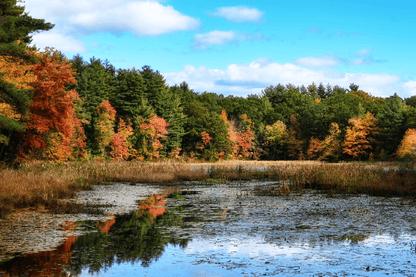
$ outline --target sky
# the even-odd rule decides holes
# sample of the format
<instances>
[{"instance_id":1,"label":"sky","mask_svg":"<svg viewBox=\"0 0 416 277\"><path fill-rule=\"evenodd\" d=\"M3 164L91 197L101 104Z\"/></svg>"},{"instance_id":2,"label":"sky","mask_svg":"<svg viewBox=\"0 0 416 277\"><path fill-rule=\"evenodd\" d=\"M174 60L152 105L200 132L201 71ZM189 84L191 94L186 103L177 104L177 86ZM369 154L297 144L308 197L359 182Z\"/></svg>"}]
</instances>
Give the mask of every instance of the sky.
<instances>
[{"instance_id":1,"label":"sky","mask_svg":"<svg viewBox=\"0 0 416 277\"><path fill-rule=\"evenodd\" d=\"M387 97L396 93L403 98L416 95L416 21L414 17L416 10L416 1L402 0L390 1L374 0L298 0L290 1L272 0L242 1L228 0L195 1L183 0L26 0L24 4L26 12L34 18L41 18L56 25L52 30L34 34L32 44L43 50L47 45L61 51L70 59L78 53L87 61L92 57L107 60L117 68L140 68L145 65L157 70L165 77L167 84L172 85L186 81L194 91L246 97L251 94L260 94L262 90L269 86L292 84L297 86L324 83L348 88L350 83L355 83L363 90L374 96Z\"/></svg>"}]
</instances>

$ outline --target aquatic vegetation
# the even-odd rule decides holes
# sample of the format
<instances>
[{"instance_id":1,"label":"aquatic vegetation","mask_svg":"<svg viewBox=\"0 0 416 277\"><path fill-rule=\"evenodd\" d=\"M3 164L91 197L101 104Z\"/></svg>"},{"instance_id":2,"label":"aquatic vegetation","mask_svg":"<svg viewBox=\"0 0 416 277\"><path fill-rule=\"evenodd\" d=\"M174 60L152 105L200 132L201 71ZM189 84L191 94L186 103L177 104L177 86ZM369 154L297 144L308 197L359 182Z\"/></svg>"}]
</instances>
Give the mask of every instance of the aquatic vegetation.
<instances>
[{"instance_id":1,"label":"aquatic vegetation","mask_svg":"<svg viewBox=\"0 0 416 277\"><path fill-rule=\"evenodd\" d=\"M143 183L171 184L187 181L201 181L211 183L239 180L268 179L284 182L284 186L256 192L261 194L276 195L287 195L292 192L308 188L328 191L328 196L338 193L363 193L382 196L396 196L412 198L416 198L416 187L413 182L416 178L416 170L404 170L391 163L378 164L374 163L340 163L336 164L314 161L224 161L220 163L182 163L174 161L165 161L152 163L140 161L96 161L89 161L54 163L41 162L24 164L18 169L4 168L0 169L0 218L4 218L16 209L29 207L38 208L44 207L51 210L77 210L81 207L66 207L58 200L73 197L77 191L91 189L93 185L120 182L136 184Z\"/></svg>"}]
</instances>

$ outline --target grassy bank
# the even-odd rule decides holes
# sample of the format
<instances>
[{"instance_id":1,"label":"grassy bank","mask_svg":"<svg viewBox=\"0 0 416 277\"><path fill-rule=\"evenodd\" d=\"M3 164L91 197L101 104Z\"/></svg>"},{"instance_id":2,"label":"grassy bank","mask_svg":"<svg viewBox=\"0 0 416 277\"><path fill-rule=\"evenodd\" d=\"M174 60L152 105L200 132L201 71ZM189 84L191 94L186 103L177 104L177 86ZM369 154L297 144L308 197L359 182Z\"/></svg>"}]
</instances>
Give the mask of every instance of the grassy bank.
<instances>
[{"instance_id":1,"label":"grassy bank","mask_svg":"<svg viewBox=\"0 0 416 277\"><path fill-rule=\"evenodd\" d=\"M188 163L168 162L148 163L136 161L126 162L69 162L60 164L46 163L33 163L22 166L19 170L4 168L0 169L0 218L4 218L8 214L19 208L55 208L62 203L58 200L73 197L76 191L90 189L92 185L114 182L143 183L172 183L192 180L219 179L223 181L259 179L267 179L286 180L284 188L278 186L267 191L262 191L258 193L271 195L284 193L305 188L323 189L331 193L366 193L371 195L388 196L396 196L416 198L416 174L414 170L385 170L385 166L394 167L391 163L375 166L375 164L330 164L312 161L230 161L218 163ZM259 167L266 167L266 170L258 171Z\"/></svg>"},{"instance_id":2,"label":"grassy bank","mask_svg":"<svg viewBox=\"0 0 416 277\"><path fill-rule=\"evenodd\" d=\"M284 185L280 184L274 188L257 192L261 194L278 195L287 194L293 191L298 191L302 189L309 188L327 191L329 196L335 193L361 194L362 193L375 196L384 196L388 197L392 196L403 197L411 199L416 199L416 170L405 170L395 167L388 168L384 167L359 164L322 164L320 165L302 165L283 168L281 167L271 167L269 170L273 171L273 175L280 180L285 180Z\"/></svg>"}]
</instances>

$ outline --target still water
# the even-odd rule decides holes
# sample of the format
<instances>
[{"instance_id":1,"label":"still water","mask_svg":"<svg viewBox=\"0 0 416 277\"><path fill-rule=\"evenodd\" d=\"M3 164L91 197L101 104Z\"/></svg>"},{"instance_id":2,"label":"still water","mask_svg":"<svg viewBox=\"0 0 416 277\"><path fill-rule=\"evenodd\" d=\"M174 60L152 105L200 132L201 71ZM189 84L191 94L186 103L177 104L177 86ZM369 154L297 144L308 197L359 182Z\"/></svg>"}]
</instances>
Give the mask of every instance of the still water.
<instances>
[{"instance_id":1,"label":"still water","mask_svg":"<svg viewBox=\"0 0 416 277\"><path fill-rule=\"evenodd\" d=\"M180 187L161 188L161 193L137 202L137 208L134 212L118 215L110 215L107 221L91 221L67 222L67 230L82 228L90 232L86 235L68 238L56 251L45 252L18 257L0 265L0 276L218 276L415 276L416 249L416 207L411 203L398 198L385 198L360 195L337 195L331 197L316 191L306 191L286 196L258 195L258 189L276 185L269 182L241 182L225 184L190 184Z\"/></svg>"}]
</instances>

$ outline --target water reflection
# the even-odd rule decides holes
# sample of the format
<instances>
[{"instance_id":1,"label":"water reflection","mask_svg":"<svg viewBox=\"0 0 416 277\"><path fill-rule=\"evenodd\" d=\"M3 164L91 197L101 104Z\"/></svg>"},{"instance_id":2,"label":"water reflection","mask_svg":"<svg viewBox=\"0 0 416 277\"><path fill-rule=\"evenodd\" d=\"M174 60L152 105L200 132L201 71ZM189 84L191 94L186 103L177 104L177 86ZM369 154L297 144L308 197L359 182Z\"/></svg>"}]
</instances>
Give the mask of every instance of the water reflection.
<instances>
[{"instance_id":1,"label":"water reflection","mask_svg":"<svg viewBox=\"0 0 416 277\"><path fill-rule=\"evenodd\" d=\"M4 263L0 263L0 276L3 277L21 276L34 277L42 276L46 277L63 276L67 276L66 269L71 262L73 250L72 249L72 245L77 242L77 237L67 237L66 241L54 251L50 251L33 254L27 254L22 257L18 257ZM68 222L63 231L73 231L75 226L74 222Z\"/></svg>"},{"instance_id":2,"label":"water reflection","mask_svg":"<svg viewBox=\"0 0 416 277\"><path fill-rule=\"evenodd\" d=\"M7 276L115 276L124 274L132 276L242 276L313 275L318 273L324 276L344 275L373 276L388 274L392 276L399 271L410 276L416 272L412 266L416 258L416 253L409 243L416 240L413 224L405 225L407 232L398 232L397 224L384 223L387 219L379 215L381 199L376 199L375 205L369 202L365 204L362 198L335 199L323 198L318 195L306 195L296 198L262 197L247 194L241 195L241 188L225 193L231 186L223 187L219 186L193 187L194 191L174 192L166 203L166 197L170 192L149 196L146 200L138 202L139 209L132 213L119 216L112 216L105 222L80 222L78 227L70 221L66 229L73 230L82 227L93 232L85 236L71 237L56 251L37 254L15 259L0 266ZM386 211L407 217L414 212L413 207L395 207ZM364 204L371 213L363 209Z\"/></svg>"},{"instance_id":3,"label":"water reflection","mask_svg":"<svg viewBox=\"0 0 416 277\"><path fill-rule=\"evenodd\" d=\"M25 255L4 263L0 263L0 276L76 276L87 270L90 274L97 273L118 263L128 262L133 263L140 262L142 266L146 267L153 261L158 259L162 254L166 245L170 244L185 248L188 239L174 239L165 231L167 227L181 224L181 217L172 213L166 213L165 200L166 195L152 195L146 200L139 203L140 209L130 214L115 217L110 215L108 220L93 222L87 221L75 223L87 230L94 231L87 235L78 237L68 237L64 244L53 251ZM63 231L74 230L77 226L73 222L68 222Z\"/></svg>"}]
</instances>

